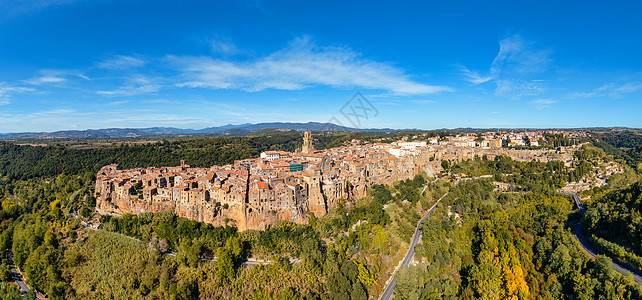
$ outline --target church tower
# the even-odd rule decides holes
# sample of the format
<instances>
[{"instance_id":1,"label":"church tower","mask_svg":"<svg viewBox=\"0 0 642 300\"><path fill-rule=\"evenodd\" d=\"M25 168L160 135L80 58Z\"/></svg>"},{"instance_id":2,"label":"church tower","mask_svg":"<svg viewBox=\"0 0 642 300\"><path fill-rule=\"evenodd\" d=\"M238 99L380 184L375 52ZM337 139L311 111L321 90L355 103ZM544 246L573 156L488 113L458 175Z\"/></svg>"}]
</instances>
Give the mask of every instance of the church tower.
<instances>
[{"instance_id":1,"label":"church tower","mask_svg":"<svg viewBox=\"0 0 642 300\"><path fill-rule=\"evenodd\" d=\"M304 134L302 150L303 153L313 153L314 151L314 149L312 141L311 132L309 131L305 131Z\"/></svg>"}]
</instances>

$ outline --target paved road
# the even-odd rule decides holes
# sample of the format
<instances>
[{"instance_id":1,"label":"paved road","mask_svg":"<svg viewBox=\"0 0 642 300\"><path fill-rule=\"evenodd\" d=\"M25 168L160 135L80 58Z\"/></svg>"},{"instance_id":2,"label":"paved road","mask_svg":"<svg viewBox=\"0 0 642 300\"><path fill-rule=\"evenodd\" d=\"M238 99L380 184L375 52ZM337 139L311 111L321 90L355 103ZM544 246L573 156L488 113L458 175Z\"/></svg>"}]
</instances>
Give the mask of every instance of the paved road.
<instances>
[{"instance_id":1,"label":"paved road","mask_svg":"<svg viewBox=\"0 0 642 300\"><path fill-rule=\"evenodd\" d=\"M600 253L594 249L592 247L585 238L583 234L583 229L581 223L580 223L575 230L574 234L575 238L579 241L581 246L586 253L593 257L599 255ZM642 277L622 266L612 261L613 268L618 272L624 275L628 273L632 274L635 281L642 285ZM577 206L580 210L581 214L584 215L585 209L576 193L571 193L575 201Z\"/></svg>"},{"instance_id":2,"label":"paved road","mask_svg":"<svg viewBox=\"0 0 642 300\"><path fill-rule=\"evenodd\" d=\"M248 265L268 265L273 263L271 261L263 260L252 259L242 258L240 261L241 264ZM199 260L204 261L217 261L217 258L214 256L206 256L204 257L200 257ZM289 264L300 263L301 261L300 259L296 258L292 260L288 260ZM167 255L176 256L176 252L168 252Z\"/></svg>"},{"instance_id":3,"label":"paved road","mask_svg":"<svg viewBox=\"0 0 642 300\"><path fill-rule=\"evenodd\" d=\"M429 185L430 184L426 184L422 190L420 194L420 195L424 195L423 194ZM433 180L429 182L431 183L434 183L440 179L439 177L437 177Z\"/></svg>"},{"instance_id":4,"label":"paved road","mask_svg":"<svg viewBox=\"0 0 642 300\"><path fill-rule=\"evenodd\" d=\"M387 300L391 298L396 284L394 277L400 268L407 267L412 260L414 256L415 252L415 247L418 242L421 235L421 227L425 218L429 216L436 207L439 202L449 193L447 191L428 211L419 221L416 228L412 241L409 248L398 269L392 275L384 291L381 295L379 299L382 300Z\"/></svg>"},{"instance_id":5,"label":"paved road","mask_svg":"<svg viewBox=\"0 0 642 300\"><path fill-rule=\"evenodd\" d=\"M582 215L583 216L585 212L585 209L582 204L580 199L576 193L572 193L571 195L572 195L578 208L579 208L580 212Z\"/></svg>"},{"instance_id":6,"label":"paved road","mask_svg":"<svg viewBox=\"0 0 642 300\"><path fill-rule=\"evenodd\" d=\"M10 266L10 270L13 281L14 281L18 284L20 291L21 294L26 294L30 289L26 284L22 276L18 271L15 266L13 262L13 254L10 249L8 255L8 261Z\"/></svg>"}]
</instances>

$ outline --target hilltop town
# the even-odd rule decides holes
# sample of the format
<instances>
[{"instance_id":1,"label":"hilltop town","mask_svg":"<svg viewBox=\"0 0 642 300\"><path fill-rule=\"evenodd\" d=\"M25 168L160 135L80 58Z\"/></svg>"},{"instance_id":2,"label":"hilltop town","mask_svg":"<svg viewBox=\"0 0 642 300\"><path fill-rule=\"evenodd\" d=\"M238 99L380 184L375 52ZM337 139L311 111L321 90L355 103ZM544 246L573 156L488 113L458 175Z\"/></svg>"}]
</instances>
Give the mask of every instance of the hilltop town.
<instances>
[{"instance_id":1,"label":"hilltop town","mask_svg":"<svg viewBox=\"0 0 642 300\"><path fill-rule=\"evenodd\" d=\"M296 152L266 151L256 158L236 161L232 164L205 168L194 168L181 161L181 166L121 170L118 165L107 165L98 172L95 189L98 211L104 213L136 213L170 211L181 217L217 225L236 225L240 230L255 229L265 229L282 220L305 224L311 215L321 216L344 199L357 199L366 195L367 188L377 184L389 185L396 181L412 178L423 171L429 176L438 176L442 169L441 161L460 161L477 157L493 159L498 156L506 156L519 161L546 161L557 160L570 163L573 153L579 146L544 148L546 132L575 140L587 135L582 132L552 131L530 131L526 132L490 132L442 137L408 136L399 141L391 143L370 143L356 139L340 147L315 151L311 132L305 132L302 149Z\"/></svg>"}]
</instances>

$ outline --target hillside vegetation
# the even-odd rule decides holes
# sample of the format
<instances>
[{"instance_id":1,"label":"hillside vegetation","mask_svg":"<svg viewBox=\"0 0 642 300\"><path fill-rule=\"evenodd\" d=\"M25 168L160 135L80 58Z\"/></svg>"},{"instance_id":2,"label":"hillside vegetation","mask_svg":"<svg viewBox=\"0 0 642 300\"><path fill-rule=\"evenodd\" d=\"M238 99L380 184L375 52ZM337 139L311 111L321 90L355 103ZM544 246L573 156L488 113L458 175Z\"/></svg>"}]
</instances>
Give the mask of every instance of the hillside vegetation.
<instances>
[{"instance_id":1,"label":"hillside vegetation","mask_svg":"<svg viewBox=\"0 0 642 300\"><path fill-rule=\"evenodd\" d=\"M613 271L606 255L591 261L570 234L580 217L570 197L556 192L565 182L592 173L596 151L578 153L576 167L571 168L559 163L523 163L504 158L493 160L477 158L449 166L447 172L469 176L492 175L486 178L455 181L448 177L434 182L423 174L390 186L372 186L364 198L343 201L321 218L312 218L307 225L282 222L264 231L249 230L239 233L235 227L218 227L181 218L170 213L112 216L95 216L92 193L95 167L107 162L118 162L126 167L170 164L183 155L193 155L194 165L216 163L268 149L295 147L295 138L278 138L264 136L239 138L191 139L146 145L74 150L60 146L44 147L24 147L7 144L0 145L0 201L0 247L3 253L13 252L16 266L22 271L31 287L53 299L368 299L378 297L397 264L405 254L417 222L437 200L448 193L422 227L423 236L412 265L397 272L396 299L640 299L642 295L639 287L631 279ZM587 228L612 256L633 264L640 255L639 215L640 185L614 190L595 190L596 197L586 213ZM0 260L0 299L19 298L11 284L7 257ZM329 143L342 143L354 136L339 133L334 139L327 137ZM94 231L84 227L82 222L101 222L100 228ZM498 189L494 182L509 183L509 190Z\"/></svg>"}]
</instances>

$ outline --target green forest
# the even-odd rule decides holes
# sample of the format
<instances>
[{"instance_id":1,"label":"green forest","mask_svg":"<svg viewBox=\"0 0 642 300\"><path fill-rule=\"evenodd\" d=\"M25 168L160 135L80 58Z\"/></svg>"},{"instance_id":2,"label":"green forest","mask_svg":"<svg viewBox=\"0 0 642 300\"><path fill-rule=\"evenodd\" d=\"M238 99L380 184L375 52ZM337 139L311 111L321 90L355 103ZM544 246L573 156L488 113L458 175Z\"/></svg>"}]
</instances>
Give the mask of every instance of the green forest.
<instances>
[{"instance_id":1,"label":"green forest","mask_svg":"<svg viewBox=\"0 0 642 300\"><path fill-rule=\"evenodd\" d=\"M585 219L583 224L587 231L592 237L593 242L597 248L606 253L608 253L618 261L628 266L632 269L642 273L642 182L637 182L632 185L621 189L616 189L605 194L594 201L587 211Z\"/></svg>"},{"instance_id":2,"label":"green forest","mask_svg":"<svg viewBox=\"0 0 642 300\"><path fill-rule=\"evenodd\" d=\"M418 250L422 258L422 263L403 270L398 276L399 285L395 292L403 299L596 299L640 299L642 294L635 281L612 271L609 257L601 256L591 261L581 250L568 229L569 216L573 215L573 204L569 196L535 192L509 193L493 191L494 187L487 180L465 182L455 187L425 224L423 241Z\"/></svg>"},{"instance_id":3,"label":"green forest","mask_svg":"<svg viewBox=\"0 0 642 300\"><path fill-rule=\"evenodd\" d=\"M642 182L639 175L642 171L642 135L636 132L625 131L618 134L611 134L603 133L595 135L594 144L599 145L609 155L628 167L628 180L624 180L621 176L613 176L608 186L602 187L596 187L581 194L589 199L585 218L583 222L584 227L592 237L593 244L616 259L634 269L642 271L642 220L641 212L642 208ZM633 170L639 171L633 176Z\"/></svg>"},{"instance_id":4,"label":"green forest","mask_svg":"<svg viewBox=\"0 0 642 300\"><path fill-rule=\"evenodd\" d=\"M55 145L41 147L35 146L19 146L9 142L0 142L0 175L12 180L23 180L39 177L51 177L60 174L81 174L85 172L95 173L103 166L114 163L119 164L124 168L173 166L179 165L182 158L189 164L196 167L208 167L212 165L222 165L232 163L236 160L258 157L261 151L274 150L293 151L300 146L301 135L297 132L278 132L273 134L247 137L188 138L184 139L163 140L148 144L111 146L104 147L76 148L63 145Z\"/></svg>"},{"instance_id":5,"label":"green forest","mask_svg":"<svg viewBox=\"0 0 642 300\"><path fill-rule=\"evenodd\" d=\"M93 182L96 170L106 164L119 162L124 168L175 165L182 159L195 166L230 163L237 159L253 157L266 150L293 150L299 146L300 134L285 133L244 137L186 138L141 145L77 148L62 145L43 147L19 146L9 143L0 143L0 246L5 254L0 261L0 299L33 299L34 293L21 296L11 282L8 254L12 252L14 263L22 272L29 286L52 299L367 299L378 297L397 264L405 254L418 221L438 199L444 197L422 226L422 239L416 248L415 263L396 273L395 299L642 299L642 291L632 278L615 272L610 265L610 259L640 268L642 223L640 215L642 183L629 184L636 178L636 161L627 158L632 148L622 149L621 145L586 147L575 154L576 164L570 168L559 162L518 162L502 156L493 161L483 157L446 165L448 174L464 174L468 177L490 175L480 179L458 180L450 176L437 180L422 174L390 186L374 185L363 199L346 199L321 218L312 217L308 225L282 222L264 231L250 230L240 232L234 227L216 227L165 213L113 216L96 216L94 211ZM557 192L564 184L592 174L599 161L618 161L627 165L626 179L613 180L619 184L586 191L594 197L587 204L586 217L582 218L570 196ZM583 252L571 232L580 221L595 245L606 255L592 259ZM333 147L364 136L339 134L314 136L325 147ZM510 183L510 190L498 190L493 182ZM91 221L100 223L99 229L93 230L83 225Z\"/></svg>"}]
</instances>

